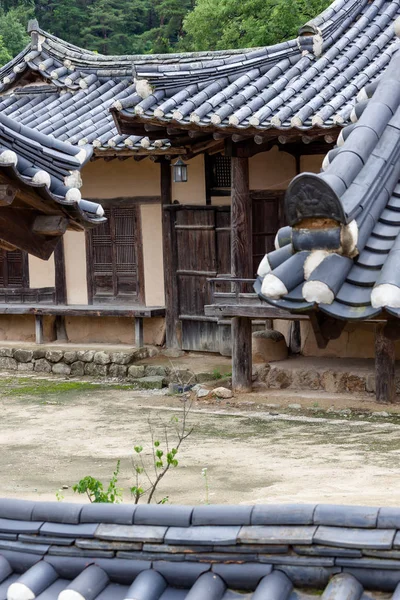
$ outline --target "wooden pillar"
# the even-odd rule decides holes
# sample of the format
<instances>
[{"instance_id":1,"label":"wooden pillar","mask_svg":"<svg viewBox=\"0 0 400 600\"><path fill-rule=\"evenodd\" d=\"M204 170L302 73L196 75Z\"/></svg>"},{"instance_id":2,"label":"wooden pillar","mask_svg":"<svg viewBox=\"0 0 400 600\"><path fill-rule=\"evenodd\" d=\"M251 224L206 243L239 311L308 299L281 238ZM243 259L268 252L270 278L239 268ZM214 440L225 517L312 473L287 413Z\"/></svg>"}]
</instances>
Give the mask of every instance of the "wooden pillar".
<instances>
[{"instance_id":1,"label":"wooden pillar","mask_svg":"<svg viewBox=\"0 0 400 600\"><path fill-rule=\"evenodd\" d=\"M54 251L55 273L55 288L56 304L67 304L67 298L66 276L65 265L64 242L62 237L56 246Z\"/></svg>"},{"instance_id":2,"label":"wooden pillar","mask_svg":"<svg viewBox=\"0 0 400 600\"><path fill-rule=\"evenodd\" d=\"M232 277L249 278L253 277L252 268L252 203L249 188L249 160L247 156L232 156L231 185L232 194L231 217L231 271ZM243 317L233 317L232 322L232 384L234 392L250 392L252 388L252 332L251 319Z\"/></svg>"},{"instance_id":3,"label":"wooden pillar","mask_svg":"<svg viewBox=\"0 0 400 600\"><path fill-rule=\"evenodd\" d=\"M181 348L181 328L179 318L179 301L177 275L176 244L176 235L174 223L174 213L165 208L172 203L172 192L171 188L172 178L171 167L170 162L162 158L160 162L161 177L162 228L163 240L164 287L165 291L166 321L166 344L168 348Z\"/></svg>"},{"instance_id":4,"label":"wooden pillar","mask_svg":"<svg viewBox=\"0 0 400 600\"><path fill-rule=\"evenodd\" d=\"M396 391L395 374L395 341L387 336L385 330L385 323L378 323L375 328L375 362L376 384L376 398L377 402L387 403L391 403L395 402Z\"/></svg>"}]
</instances>

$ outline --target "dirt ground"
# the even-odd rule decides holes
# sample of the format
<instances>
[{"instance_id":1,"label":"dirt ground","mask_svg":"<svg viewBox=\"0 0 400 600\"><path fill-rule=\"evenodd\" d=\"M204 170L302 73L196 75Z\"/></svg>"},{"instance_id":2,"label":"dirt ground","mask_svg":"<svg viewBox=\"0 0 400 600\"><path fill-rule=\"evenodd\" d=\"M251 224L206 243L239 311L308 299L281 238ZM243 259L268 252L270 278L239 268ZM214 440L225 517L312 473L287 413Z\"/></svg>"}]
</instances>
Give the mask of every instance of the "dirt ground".
<instances>
[{"instance_id":1,"label":"dirt ground","mask_svg":"<svg viewBox=\"0 0 400 600\"><path fill-rule=\"evenodd\" d=\"M189 419L194 430L179 452L179 466L168 474L160 487L158 498L168 496L171 503L200 503L208 501L202 468L207 468L209 487L208 502L214 503L329 502L389 505L398 503L400 483L400 419L397 406L388 417L371 416L371 410L390 410L357 397L327 396L320 393L298 394L262 390L229 403L195 403ZM130 500L129 488L134 484L131 461L134 445L149 446L148 418L153 420L158 435L160 422L170 424L172 416L181 417L182 402L179 398L153 393L138 392L119 386L96 385L82 382L60 382L4 376L0 379L1 432L0 437L0 496L53 500L57 489L68 486L63 492L65 500L85 501L85 498L74 495L71 488L80 478L89 474L108 482L117 461L121 458L121 475L119 483L125 491L124 498ZM353 412L339 412L350 406Z\"/></svg>"}]
</instances>

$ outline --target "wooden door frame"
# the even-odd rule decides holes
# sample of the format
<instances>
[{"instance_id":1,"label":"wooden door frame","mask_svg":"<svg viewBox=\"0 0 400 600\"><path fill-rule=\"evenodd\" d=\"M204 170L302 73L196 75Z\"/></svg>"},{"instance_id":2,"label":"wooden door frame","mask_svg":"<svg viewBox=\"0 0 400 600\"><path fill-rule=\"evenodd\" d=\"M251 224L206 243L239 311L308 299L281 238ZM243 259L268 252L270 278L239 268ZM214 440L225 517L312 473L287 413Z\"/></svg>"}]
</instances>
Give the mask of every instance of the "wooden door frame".
<instances>
[{"instance_id":1,"label":"wooden door frame","mask_svg":"<svg viewBox=\"0 0 400 600\"><path fill-rule=\"evenodd\" d=\"M145 305L145 293L143 245L143 237L140 205L129 198L124 198L122 203L120 197L114 205L112 199L100 200L96 200L101 203L106 208L120 207L132 208L134 212L137 226L136 245L137 269L137 279L138 289L137 300L132 301L132 304L139 305ZM86 276L87 282L88 304L93 305L94 276L92 267L93 261L93 246L92 242L93 238L92 230L87 230L85 234L86 254Z\"/></svg>"}]
</instances>

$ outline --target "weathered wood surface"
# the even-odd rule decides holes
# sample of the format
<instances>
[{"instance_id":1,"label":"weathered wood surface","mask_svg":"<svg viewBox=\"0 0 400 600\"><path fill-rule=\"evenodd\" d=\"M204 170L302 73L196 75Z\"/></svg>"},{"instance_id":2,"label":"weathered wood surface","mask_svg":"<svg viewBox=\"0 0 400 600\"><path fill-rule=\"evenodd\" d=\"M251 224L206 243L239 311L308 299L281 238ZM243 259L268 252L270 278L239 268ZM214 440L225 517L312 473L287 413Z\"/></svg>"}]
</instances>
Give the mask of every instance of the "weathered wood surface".
<instances>
[{"instance_id":1,"label":"weathered wood surface","mask_svg":"<svg viewBox=\"0 0 400 600\"><path fill-rule=\"evenodd\" d=\"M35 335L36 343L39 344L43 344L43 316L41 315L36 314L35 319Z\"/></svg>"},{"instance_id":2,"label":"weathered wood surface","mask_svg":"<svg viewBox=\"0 0 400 600\"><path fill-rule=\"evenodd\" d=\"M174 214L165 209L171 205L172 201L172 175L170 162L164 159L160 162L161 182L162 225L163 239L164 282L165 295L166 313L166 344L168 348L181 348L182 344L181 335L181 327L179 319L179 304L178 285L176 273L177 269L177 251L176 234L174 226Z\"/></svg>"},{"instance_id":3,"label":"weathered wood surface","mask_svg":"<svg viewBox=\"0 0 400 600\"><path fill-rule=\"evenodd\" d=\"M395 369L395 341L387 337L385 333L385 323L380 323L375 326L375 363L376 385L376 398L377 402L387 403L391 403L395 402L396 394Z\"/></svg>"},{"instance_id":4,"label":"weathered wood surface","mask_svg":"<svg viewBox=\"0 0 400 600\"><path fill-rule=\"evenodd\" d=\"M16 188L10 185L6 184L0 184L0 206L8 206L12 204L15 198L17 190Z\"/></svg>"},{"instance_id":5,"label":"weathered wood surface","mask_svg":"<svg viewBox=\"0 0 400 600\"><path fill-rule=\"evenodd\" d=\"M136 347L140 348L143 347L144 343L143 320L143 319L139 317L135 317L135 343Z\"/></svg>"},{"instance_id":6,"label":"weathered wood surface","mask_svg":"<svg viewBox=\"0 0 400 600\"><path fill-rule=\"evenodd\" d=\"M67 295L66 272L65 264L64 241L62 237L54 250L55 274L55 298L57 304L67 304Z\"/></svg>"},{"instance_id":7,"label":"weathered wood surface","mask_svg":"<svg viewBox=\"0 0 400 600\"><path fill-rule=\"evenodd\" d=\"M0 314L27 315L25 314L42 315L90 316L97 317L123 317L132 318L139 317L143 318L160 317L165 316L165 307L126 306L86 305L47 305L43 304L29 305L9 303L5 304L3 302L0 306Z\"/></svg>"},{"instance_id":8,"label":"weathered wood surface","mask_svg":"<svg viewBox=\"0 0 400 600\"><path fill-rule=\"evenodd\" d=\"M247 157L238 157L234 156L231 164L232 194L231 217L231 273L232 277L250 278L254 275L253 270L252 247L252 201L249 188L249 161ZM252 388L252 330L251 319L247 317L233 317L232 322L232 387L234 392L249 392Z\"/></svg>"},{"instance_id":9,"label":"weathered wood surface","mask_svg":"<svg viewBox=\"0 0 400 600\"><path fill-rule=\"evenodd\" d=\"M251 319L281 319L295 321L305 321L309 320L309 315L292 313L268 305L262 306L263 305L239 304L235 304L221 304L205 305L205 315L211 317L225 318L234 317L247 317Z\"/></svg>"},{"instance_id":10,"label":"weathered wood surface","mask_svg":"<svg viewBox=\"0 0 400 600\"><path fill-rule=\"evenodd\" d=\"M33 223L32 228L33 233L41 235L54 236L62 236L66 231L69 223L69 219L61 216L56 215L50 216L41 215L36 217Z\"/></svg>"}]
</instances>

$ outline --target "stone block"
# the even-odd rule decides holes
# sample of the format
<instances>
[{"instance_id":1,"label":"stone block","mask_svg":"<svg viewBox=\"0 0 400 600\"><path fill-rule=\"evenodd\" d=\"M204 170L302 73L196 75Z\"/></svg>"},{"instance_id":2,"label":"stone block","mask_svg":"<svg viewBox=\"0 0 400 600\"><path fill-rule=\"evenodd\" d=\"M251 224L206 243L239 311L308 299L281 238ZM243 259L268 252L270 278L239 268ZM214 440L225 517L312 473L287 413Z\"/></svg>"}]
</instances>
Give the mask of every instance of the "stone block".
<instances>
[{"instance_id":1,"label":"stone block","mask_svg":"<svg viewBox=\"0 0 400 600\"><path fill-rule=\"evenodd\" d=\"M99 351L94 354L93 360L95 364L106 365L110 364L111 361L110 354L107 353L103 351Z\"/></svg>"},{"instance_id":2,"label":"stone block","mask_svg":"<svg viewBox=\"0 0 400 600\"><path fill-rule=\"evenodd\" d=\"M233 395L232 391L227 388L221 387L219 387L212 390L211 395L217 398L222 399L229 399L233 397Z\"/></svg>"},{"instance_id":3,"label":"stone block","mask_svg":"<svg viewBox=\"0 0 400 600\"><path fill-rule=\"evenodd\" d=\"M145 376L145 367L140 365L133 365L128 368L128 374L129 378L133 378L136 379L141 378Z\"/></svg>"},{"instance_id":4,"label":"stone block","mask_svg":"<svg viewBox=\"0 0 400 600\"><path fill-rule=\"evenodd\" d=\"M32 372L34 369L34 364L33 362L29 362L27 363L18 363L18 367L17 368L19 372Z\"/></svg>"},{"instance_id":5,"label":"stone block","mask_svg":"<svg viewBox=\"0 0 400 600\"><path fill-rule=\"evenodd\" d=\"M170 348L171 349L166 349L162 351L162 355L165 356L169 358L179 358L185 356L185 352L182 350Z\"/></svg>"},{"instance_id":6,"label":"stone block","mask_svg":"<svg viewBox=\"0 0 400 600\"><path fill-rule=\"evenodd\" d=\"M293 385L298 389L311 390L316 390L321 388L321 382L319 373L317 371L309 370L298 370L295 374Z\"/></svg>"},{"instance_id":7,"label":"stone block","mask_svg":"<svg viewBox=\"0 0 400 600\"><path fill-rule=\"evenodd\" d=\"M83 376L84 374L85 363L82 361L75 361L71 366L71 373L70 371L71 376L78 377Z\"/></svg>"},{"instance_id":8,"label":"stone block","mask_svg":"<svg viewBox=\"0 0 400 600\"><path fill-rule=\"evenodd\" d=\"M0 348L0 357L13 357L13 349L11 348Z\"/></svg>"},{"instance_id":9,"label":"stone block","mask_svg":"<svg viewBox=\"0 0 400 600\"><path fill-rule=\"evenodd\" d=\"M17 370L17 362L14 358L8 357L0 357L0 370L10 370L12 371Z\"/></svg>"},{"instance_id":10,"label":"stone block","mask_svg":"<svg viewBox=\"0 0 400 600\"><path fill-rule=\"evenodd\" d=\"M33 356L33 351L29 350L21 349L17 349L13 351L13 356L18 362L23 363L28 363L32 360Z\"/></svg>"},{"instance_id":11,"label":"stone block","mask_svg":"<svg viewBox=\"0 0 400 600\"><path fill-rule=\"evenodd\" d=\"M54 364L52 368L52 372L55 374L67 376L71 374L71 366L61 362Z\"/></svg>"},{"instance_id":12,"label":"stone block","mask_svg":"<svg viewBox=\"0 0 400 600\"><path fill-rule=\"evenodd\" d=\"M111 353L110 357L112 363L123 365L129 365L132 361L134 357L134 353L132 352L113 352L115 353Z\"/></svg>"},{"instance_id":13,"label":"stone block","mask_svg":"<svg viewBox=\"0 0 400 600\"><path fill-rule=\"evenodd\" d=\"M149 365L145 367L145 375L148 376L157 376L166 377L167 375L167 371L165 367L156 365Z\"/></svg>"},{"instance_id":14,"label":"stone block","mask_svg":"<svg viewBox=\"0 0 400 600\"><path fill-rule=\"evenodd\" d=\"M375 393L376 389L376 382L375 375L371 374L368 374L366 378L366 391L371 393Z\"/></svg>"},{"instance_id":15,"label":"stone block","mask_svg":"<svg viewBox=\"0 0 400 600\"><path fill-rule=\"evenodd\" d=\"M33 351L33 359L37 360L45 357L46 351L46 350L42 348L38 348Z\"/></svg>"},{"instance_id":16,"label":"stone block","mask_svg":"<svg viewBox=\"0 0 400 600\"><path fill-rule=\"evenodd\" d=\"M77 360L87 363L88 363L92 362L95 354L95 352L90 350L86 350L88 351L78 351L77 354Z\"/></svg>"},{"instance_id":17,"label":"stone block","mask_svg":"<svg viewBox=\"0 0 400 600\"><path fill-rule=\"evenodd\" d=\"M45 356L45 357L48 361L53 363L57 363L62 360L64 354L63 351L59 350L47 350Z\"/></svg>"},{"instance_id":18,"label":"stone block","mask_svg":"<svg viewBox=\"0 0 400 600\"><path fill-rule=\"evenodd\" d=\"M34 366L34 370L37 372L47 373L51 373L52 367L52 366L45 358L41 358L37 360L36 359Z\"/></svg>"},{"instance_id":19,"label":"stone block","mask_svg":"<svg viewBox=\"0 0 400 600\"><path fill-rule=\"evenodd\" d=\"M109 367L109 376L122 379L126 377L128 368L126 365L112 363Z\"/></svg>"},{"instance_id":20,"label":"stone block","mask_svg":"<svg viewBox=\"0 0 400 600\"><path fill-rule=\"evenodd\" d=\"M364 376L360 376L350 373L349 373L344 376L344 380L343 382L345 391L350 393L357 392L366 392L366 380Z\"/></svg>"},{"instance_id":21,"label":"stone block","mask_svg":"<svg viewBox=\"0 0 400 600\"><path fill-rule=\"evenodd\" d=\"M85 375L96 377L103 377L107 375L108 371L108 366L106 365L97 364L93 362L90 362L85 364L85 368L84 369Z\"/></svg>"},{"instance_id":22,"label":"stone block","mask_svg":"<svg viewBox=\"0 0 400 600\"><path fill-rule=\"evenodd\" d=\"M343 373L331 371L332 370L327 370L321 374L320 380L322 389L329 393L343 393L345 390Z\"/></svg>"},{"instance_id":23,"label":"stone block","mask_svg":"<svg viewBox=\"0 0 400 600\"><path fill-rule=\"evenodd\" d=\"M155 377L144 377L136 379L129 379L137 389L162 389L164 386L164 377L153 376Z\"/></svg>"},{"instance_id":24,"label":"stone block","mask_svg":"<svg viewBox=\"0 0 400 600\"><path fill-rule=\"evenodd\" d=\"M314 526L284 526L280 525L262 526L255 526L245 526L241 528L238 538L239 543L281 544L312 544L313 538L317 528Z\"/></svg>"},{"instance_id":25,"label":"stone block","mask_svg":"<svg viewBox=\"0 0 400 600\"><path fill-rule=\"evenodd\" d=\"M289 388L292 383L293 375L291 371L287 371L285 370L272 367L268 375L266 383L272 389L285 389Z\"/></svg>"},{"instance_id":26,"label":"stone block","mask_svg":"<svg viewBox=\"0 0 400 600\"><path fill-rule=\"evenodd\" d=\"M253 333L252 342L252 355L254 363L268 363L274 361L285 360L288 356L288 350L284 336L280 332L273 330L261 330Z\"/></svg>"},{"instance_id":27,"label":"stone block","mask_svg":"<svg viewBox=\"0 0 400 600\"><path fill-rule=\"evenodd\" d=\"M64 361L66 364L70 364L74 363L77 359L77 352L75 351L67 351L65 352L64 353Z\"/></svg>"}]
</instances>

